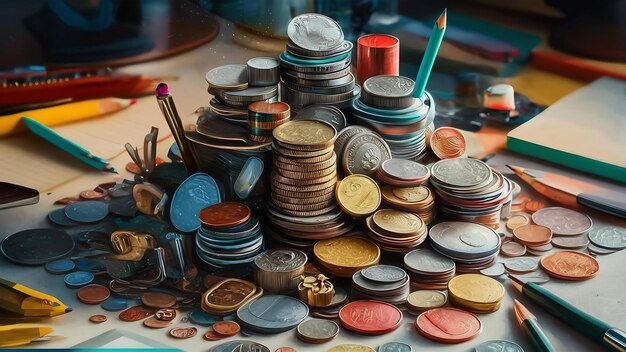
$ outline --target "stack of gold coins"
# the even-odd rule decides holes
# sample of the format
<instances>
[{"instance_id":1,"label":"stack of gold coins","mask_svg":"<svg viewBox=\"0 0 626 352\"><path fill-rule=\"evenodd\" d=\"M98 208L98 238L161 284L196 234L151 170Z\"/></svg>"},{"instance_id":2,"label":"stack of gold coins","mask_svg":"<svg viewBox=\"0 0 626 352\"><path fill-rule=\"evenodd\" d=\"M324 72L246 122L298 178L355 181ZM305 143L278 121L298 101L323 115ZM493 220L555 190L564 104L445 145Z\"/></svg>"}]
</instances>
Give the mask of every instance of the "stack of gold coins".
<instances>
[{"instance_id":1,"label":"stack of gold coins","mask_svg":"<svg viewBox=\"0 0 626 352\"><path fill-rule=\"evenodd\" d=\"M313 247L314 253L321 270L333 276L342 277L352 277L354 273L362 269L379 263L381 253L379 247L371 241L365 238L358 236L346 236L342 237L319 241Z\"/></svg>"},{"instance_id":2,"label":"stack of gold coins","mask_svg":"<svg viewBox=\"0 0 626 352\"><path fill-rule=\"evenodd\" d=\"M423 220L419 217L411 213L399 210L391 209L382 209L367 218L366 223L368 230L368 234L372 239L376 241L380 248L388 252L405 253L414 249L422 243L426 239L427 227Z\"/></svg>"},{"instance_id":3,"label":"stack of gold coins","mask_svg":"<svg viewBox=\"0 0 626 352\"><path fill-rule=\"evenodd\" d=\"M259 101L253 103L248 106L248 116L249 136L251 140L259 142L269 142L272 138L273 129L289 121L290 119L290 106L283 102L278 102L270 103L263 101Z\"/></svg>"},{"instance_id":4,"label":"stack of gold coins","mask_svg":"<svg viewBox=\"0 0 626 352\"><path fill-rule=\"evenodd\" d=\"M403 187L396 187L388 185L383 187L382 194L383 200L391 207L413 213L421 218L427 225L432 222L434 215L434 211L435 199L434 194L427 186Z\"/></svg>"},{"instance_id":5,"label":"stack of gold coins","mask_svg":"<svg viewBox=\"0 0 626 352\"><path fill-rule=\"evenodd\" d=\"M265 290L272 293L287 293L296 291L304 273L304 266L308 258L304 252L295 249L287 248L277 248L268 250L258 255L254 261L254 278L256 283Z\"/></svg>"},{"instance_id":6,"label":"stack of gold coins","mask_svg":"<svg viewBox=\"0 0 626 352\"><path fill-rule=\"evenodd\" d=\"M496 311L500 308L502 298L504 297L505 291L504 287L501 283L494 279L480 274L465 274L454 277L448 284L448 289L451 303L461 308L478 313L488 313Z\"/></svg>"},{"instance_id":7,"label":"stack of gold coins","mask_svg":"<svg viewBox=\"0 0 626 352\"><path fill-rule=\"evenodd\" d=\"M370 215L377 210L381 202L381 193L376 181L366 175L354 174L345 178L338 184L336 194L337 201L341 209L349 215L355 217L362 217Z\"/></svg>"},{"instance_id":8,"label":"stack of gold coins","mask_svg":"<svg viewBox=\"0 0 626 352\"><path fill-rule=\"evenodd\" d=\"M267 210L269 220L275 229L274 234L282 237L276 239L293 247L292 240L315 240L336 237L346 233L352 229L354 224L343 216L337 207L334 193L337 176L336 156L333 150L336 131L329 123L311 120L292 120L274 129L273 134L274 167L271 178L271 201Z\"/></svg>"},{"instance_id":9,"label":"stack of gold coins","mask_svg":"<svg viewBox=\"0 0 626 352\"><path fill-rule=\"evenodd\" d=\"M230 314L246 303L259 297L263 294L263 289L247 281L243 280L230 278L217 283L210 287L203 295L201 301L201 306L202 310L210 314L222 316Z\"/></svg>"}]
</instances>

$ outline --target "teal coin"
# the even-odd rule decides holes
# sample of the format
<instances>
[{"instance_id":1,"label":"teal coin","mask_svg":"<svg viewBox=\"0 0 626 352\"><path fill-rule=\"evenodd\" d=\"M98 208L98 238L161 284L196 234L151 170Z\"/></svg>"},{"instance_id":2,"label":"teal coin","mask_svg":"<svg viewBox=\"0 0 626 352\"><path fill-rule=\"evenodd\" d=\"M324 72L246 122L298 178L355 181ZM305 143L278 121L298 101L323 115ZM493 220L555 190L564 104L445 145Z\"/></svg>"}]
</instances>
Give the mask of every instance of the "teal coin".
<instances>
[{"instance_id":1,"label":"teal coin","mask_svg":"<svg viewBox=\"0 0 626 352\"><path fill-rule=\"evenodd\" d=\"M198 229L201 225L198 215L201 210L211 205L221 202L221 197L219 188L215 180L210 176L204 173L199 172L192 175L180 184L173 197L170 208L170 218L172 225L182 232L192 232Z\"/></svg>"},{"instance_id":2,"label":"teal coin","mask_svg":"<svg viewBox=\"0 0 626 352\"><path fill-rule=\"evenodd\" d=\"M282 52L279 56L281 60L294 65L305 66L312 66L331 63L337 62L345 59L351 54L349 53L342 54L324 59L302 59L292 55L286 52Z\"/></svg>"},{"instance_id":3,"label":"teal coin","mask_svg":"<svg viewBox=\"0 0 626 352\"><path fill-rule=\"evenodd\" d=\"M120 311L125 309L128 308L128 300L122 298L114 297L110 297L105 301L101 304L101 308L108 311Z\"/></svg>"},{"instance_id":4,"label":"teal coin","mask_svg":"<svg viewBox=\"0 0 626 352\"><path fill-rule=\"evenodd\" d=\"M65 211L65 215L71 220L82 223L91 223L99 221L103 219L107 216L109 212L107 203L102 202L98 201L80 201L66 206Z\"/></svg>"},{"instance_id":5,"label":"teal coin","mask_svg":"<svg viewBox=\"0 0 626 352\"><path fill-rule=\"evenodd\" d=\"M200 309L194 309L189 313L188 317L190 321L199 325L208 326L222 320L220 317L209 314Z\"/></svg>"},{"instance_id":6,"label":"teal coin","mask_svg":"<svg viewBox=\"0 0 626 352\"><path fill-rule=\"evenodd\" d=\"M412 352L412 347L409 345L405 343L399 342L387 342L382 345L378 348L378 352Z\"/></svg>"},{"instance_id":7,"label":"teal coin","mask_svg":"<svg viewBox=\"0 0 626 352\"><path fill-rule=\"evenodd\" d=\"M79 288L85 286L89 284L94 281L94 275L89 272L80 271L76 271L78 272L73 272L68 274L64 277L64 281L66 285L70 288Z\"/></svg>"},{"instance_id":8,"label":"teal coin","mask_svg":"<svg viewBox=\"0 0 626 352\"><path fill-rule=\"evenodd\" d=\"M75 226L80 224L68 218L65 213L65 208L61 208L59 209L54 210L48 214L48 219L53 223L60 226Z\"/></svg>"},{"instance_id":9,"label":"teal coin","mask_svg":"<svg viewBox=\"0 0 626 352\"><path fill-rule=\"evenodd\" d=\"M75 269L75 264L72 260L66 259L61 259L59 260L52 261L45 264L45 270L52 274L65 274L70 272Z\"/></svg>"}]
</instances>

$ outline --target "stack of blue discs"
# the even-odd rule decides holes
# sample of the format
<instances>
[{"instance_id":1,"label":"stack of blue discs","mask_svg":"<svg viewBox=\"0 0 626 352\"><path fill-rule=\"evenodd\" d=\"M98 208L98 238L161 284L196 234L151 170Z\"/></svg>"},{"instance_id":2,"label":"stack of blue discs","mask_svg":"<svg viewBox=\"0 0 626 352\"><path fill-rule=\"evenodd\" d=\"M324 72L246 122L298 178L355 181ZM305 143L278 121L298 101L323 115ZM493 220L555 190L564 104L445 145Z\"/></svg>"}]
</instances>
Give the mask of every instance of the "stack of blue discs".
<instances>
[{"instance_id":1,"label":"stack of blue discs","mask_svg":"<svg viewBox=\"0 0 626 352\"><path fill-rule=\"evenodd\" d=\"M362 91L358 99L354 99L352 103L352 110L358 124L368 127L380 134L388 145L394 158L419 161L426 153L426 143L425 132L427 127L433 120L435 115L434 102L429 93L425 92L423 99L413 98L414 81L406 77L381 75L368 78L363 84Z\"/></svg>"},{"instance_id":2,"label":"stack of blue discs","mask_svg":"<svg viewBox=\"0 0 626 352\"><path fill-rule=\"evenodd\" d=\"M221 228L217 229L203 224L197 232L196 239L196 252L200 260L212 267L220 269L234 266L250 264L256 256L264 250L263 236L259 219L252 215L248 220L241 224L230 228Z\"/></svg>"}]
</instances>

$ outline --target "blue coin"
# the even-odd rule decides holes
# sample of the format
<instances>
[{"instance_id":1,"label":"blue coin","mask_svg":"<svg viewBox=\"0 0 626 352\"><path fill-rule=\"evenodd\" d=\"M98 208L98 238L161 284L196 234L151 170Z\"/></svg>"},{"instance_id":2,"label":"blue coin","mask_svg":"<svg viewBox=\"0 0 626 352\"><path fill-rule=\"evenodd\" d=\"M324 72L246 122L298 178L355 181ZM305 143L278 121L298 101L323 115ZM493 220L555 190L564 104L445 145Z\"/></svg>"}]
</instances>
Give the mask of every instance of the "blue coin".
<instances>
[{"instance_id":1,"label":"blue coin","mask_svg":"<svg viewBox=\"0 0 626 352\"><path fill-rule=\"evenodd\" d=\"M208 256L202 252L202 250L197 247L196 249L196 253L201 260L208 264L213 265L219 267L226 267L235 265L246 264L253 262L256 256L254 255L248 258L233 260L225 260L213 258ZM260 253L263 248L262 246L256 254Z\"/></svg>"},{"instance_id":2,"label":"blue coin","mask_svg":"<svg viewBox=\"0 0 626 352\"><path fill-rule=\"evenodd\" d=\"M298 299L282 295L266 295L244 305L237 310L237 314L238 320L251 330L263 333L277 333L289 330L295 327L300 323L308 316L309 310L307 305Z\"/></svg>"},{"instance_id":3,"label":"blue coin","mask_svg":"<svg viewBox=\"0 0 626 352\"><path fill-rule=\"evenodd\" d=\"M122 298L114 297L110 297L105 301L101 304L101 308L108 311L120 311L125 309L128 308L128 300Z\"/></svg>"},{"instance_id":4,"label":"blue coin","mask_svg":"<svg viewBox=\"0 0 626 352\"><path fill-rule=\"evenodd\" d=\"M215 236L215 234L206 232L199 230L196 235L205 243L219 245L238 244L250 241L250 240L259 236L261 232L260 226L248 235L240 237L241 236L234 236L230 237L224 236Z\"/></svg>"},{"instance_id":5,"label":"blue coin","mask_svg":"<svg viewBox=\"0 0 626 352\"><path fill-rule=\"evenodd\" d=\"M59 209L54 210L48 214L48 220L57 225L64 226L75 226L80 224L68 218L65 213L65 209L63 207Z\"/></svg>"},{"instance_id":6,"label":"blue coin","mask_svg":"<svg viewBox=\"0 0 626 352\"><path fill-rule=\"evenodd\" d=\"M45 264L45 270L52 274L65 274L70 272L75 269L75 265L73 261L68 259L61 259L59 260L52 261Z\"/></svg>"},{"instance_id":7,"label":"blue coin","mask_svg":"<svg viewBox=\"0 0 626 352\"><path fill-rule=\"evenodd\" d=\"M6 237L0 244L0 252L9 260L18 264L31 265L41 265L51 261L67 257L75 250L75 241L65 232L57 229L49 228L36 229L24 230Z\"/></svg>"},{"instance_id":8,"label":"blue coin","mask_svg":"<svg viewBox=\"0 0 626 352\"><path fill-rule=\"evenodd\" d=\"M94 281L94 275L89 272L80 271L76 271L78 272L74 272L67 274L64 278L65 284L70 288L79 288L85 286L89 284Z\"/></svg>"},{"instance_id":9,"label":"blue coin","mask_svg":"<svg viewBox=\"0 0 626 352\"><path fill-rule=\"evenodd\" d=\"M412 347L409 345L405 343L397 342L387 342L382 345L378 348L378 352L412 352Z\"/></svg>"},{"instance_id":10,"label":"blue coin","mask_svg":"<svg viewBox=\"0 0 626 352\"><path fill-rule=\"evenodd\" d=\"M100 259L85 258L81 258L76 262L76 266L78 270L90 272L95 273L102 272L106 272L106 264L104 260Z\"/></svg>"},{"instance_id":11,"label":"blue coin","mask_svg":"<svg viewBox=\"0 0 626 352\"><path fill-rule=\"evenodd\" d=\"M85 223L91 223L99 221L103 219L107 216L109 212L107 203L99 201L80 201L66 206L65 211L66 216L70 219L78 222Z\"/></svg>"},{"instance_id":12,"label":"blue coin","mask_svg":"<svg viewBox=\"0 0 626 352\"><path fill-rule=\"evenodd\" d=\"M195 323L200 325L207 326L211 325L217 322L222 320L220 317L209 314L200 309L193 309L188 315L189 320L190 320Z\"/></svg>"},{"instance_id":13,"label":"blue coin","mask_svg":"<svg viewBox=\"0 0 626 352\"><path fill-rule=\"evenodd\" d=\"M244 242L226 243L217 243L219 244L204 241L202 238L198 238L197 244L202 246L211 250L230 250L230 251L243 249L252 246L258 242L262 241L262 233L258 232L260 233L251 239L248 239Z\"/></svg>"},{"instance_id":14,"label":"blue coin","mask_svg":"<svg viewBox=\"0 0 626 352\"><path fill-rule=\"evenodd\" d=\"M212 177L204 173L199 172L190 176L184 181L180 185L174 194L170 208L170 218L172 225L182 232L191 232L197 230L201 225L198 215L202 209L214 204L221 202L221 198L218 185Z\"/></svg>"}]
</instances>

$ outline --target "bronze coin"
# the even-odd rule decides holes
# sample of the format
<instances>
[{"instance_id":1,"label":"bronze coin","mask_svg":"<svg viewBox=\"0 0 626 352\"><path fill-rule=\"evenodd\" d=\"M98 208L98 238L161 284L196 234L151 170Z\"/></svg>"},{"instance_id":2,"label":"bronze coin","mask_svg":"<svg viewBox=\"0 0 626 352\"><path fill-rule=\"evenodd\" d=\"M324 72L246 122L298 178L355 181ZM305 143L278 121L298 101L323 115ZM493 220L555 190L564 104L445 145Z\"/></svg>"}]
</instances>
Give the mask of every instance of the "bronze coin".
<instances>
[{"instance_id":1,"label":"bronze coin","mask_svg":"<svg viewBox=\"0 0 626 352\"><path fill-rule=\"evenodd\" d=\"M141 299L143 304L148 307L161 308L168 308L176 304L176 297L170 294L165 293L161 292L147 292L143 294Z\"/></svg>"},{"instance_id":2,"label":"bronze coin","mask_svg":"<svg viewBox=\"0 0 626 352\"><path fill-rule=\"evenodd\" d=\"M85 304L96 305L101 303L110 297L110 293L109 289L103 286L95 284L90 284L79 289L76 294L78 300Z\"/></svg>"},{"instance_id":3,"label":"bronze coin","mask_svg":"<svg viewBox=\"0 0 626 352\"><path fill-rule=\"evenodd\" d=\"M93 190L84 190L86 191L82 191L79 195L80 198L84 200L99 200L104 198L108 195L107 194L106 192L100 192Z\"/></svg>"},{"instance_id":4,"label":"bronze coin","mask_svg":"<svg viewBox=\"0 0 626 352\"><path fill-rule=\"evenodd\" d=\"M136 164L133 162L129 162L125 167L126 170L131 173L138 175L142 173L142 171L140 167Z\"/></svg>"},{"instance_id":5,"label":"bronze coin","mask_svg":"<svg viewBox=\"0 0 626 352\"><path fill-rule=\"evenodd\" d=\"M146 307L142 305L137 305L139 306L134 306L127 309L123 311L119 314L119 319L123 321L132 322L141 320L145 318L154 314L154 309Z\"/></svg>"},{"instance_id":6,"label":"bronze coin","mask_svg":"<svg viewBox=\"0 0 626 352\"><path fill-rule=\"evenodd\" d=\"M214 228L229 228L243 223L249 219L251 215L251 211L249 207L244 204L235 202L222 202L210 206L201 210L199 214L199 217L202 223L206 226Z\"/></svg>"},{"instance_id":7,"label":"bronze coin","mask_svg":"<svg viewBox=\"0 0 626 352\"><path fill-rule=\"evenodd\" d=\"M106 183L103 183L94 188L94 192L95 191L103 193L108 193L108 190L116 185L116 182L110 182Z\"/></svg>"},{"instance_id":8,"label":"bronze coin","mask_svg":"<svg viewBox=\"0 0 626 352\"><path fill-rule=\"evenodd\" d=\"M66 197L59 199L54 202L55 205L67 205L82 201L82 199L78 197Z\"/></svg>"},{"instance_id":9,"label":"bronze coin","mask_svg":"<svg viewBox=\"0 0 626 352\"><path fill-rule=\"evenodd\" d=\"M215 323L212 327L214 332L225 337L228 337L236 335L240 330L240 328L239 324L233 321L220 321Z\"/></svg>"},{"instance_id":10,"label":"bronze coin","mask_svg":"<svg viewBox=\"0 0 626 352\"><path fill-rule=\"evenodd\" d=\"M279 347L279 348L274 351L276 352L297 352L294 348L288 347Z\"/></svg>"},{"instance_id":11,"label":"bronze coin","mask_svg":"<svg viewBox=\"0 0 626 352\"><path fill-rule=\"evenodd\" d=\"M151 317L143 321L143 325L150 328L157 329L164 328L169 326L173 323L170 321L166 321L160 320L155 317Z\"/></svg>"},{"instance_id":12,"label":"bronze coin","mask_svg":"<svg viewBox=\"0 0 626 352\"><path fill-rule=\"evenodd\" d=\"M194 337L197 333L197 329L194 327L186 327L182 328L180 327L176 327L178 328L174 328L169 331L169 335L172 337L180 339L184 339Z\"/></svg>"},{"instance_id":13,"label":"bronze coin","mask_svg":"<svg viewBox=\"0 0 626 352\"><path fill-rule=\"evenodd\" d=\"M215 330L209 330L211 331L207 331L203 336L204 339L208 341L217 341L226 338L226 336L221 335L214 331Z\"/></svg>"},{"instance_id":14,"label":"bronze coin","mask_svg":"<svg viewBox=\"0 0 626 352\"><path fill-rule=\"evenodd\" d=\"M159 309L155 314L155 318L162 321L171 321L175 318L177 314L175 309L167 308L162 308L164 309Z\"/></svg>"},{"instance_id":15,"label":"bronze coin","mask_svg":"<svg viewBox=\"0 0 626 352\"><path fill-rule=\"evenodd\" d=\"M99 314L98 315L94 315L89 318L89 321L97 324L108 321L107 320L107 316Z\"/></svg>"}]
</instances>

